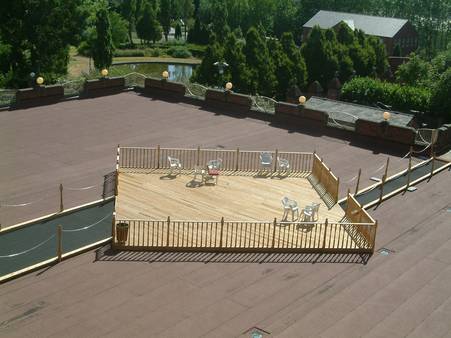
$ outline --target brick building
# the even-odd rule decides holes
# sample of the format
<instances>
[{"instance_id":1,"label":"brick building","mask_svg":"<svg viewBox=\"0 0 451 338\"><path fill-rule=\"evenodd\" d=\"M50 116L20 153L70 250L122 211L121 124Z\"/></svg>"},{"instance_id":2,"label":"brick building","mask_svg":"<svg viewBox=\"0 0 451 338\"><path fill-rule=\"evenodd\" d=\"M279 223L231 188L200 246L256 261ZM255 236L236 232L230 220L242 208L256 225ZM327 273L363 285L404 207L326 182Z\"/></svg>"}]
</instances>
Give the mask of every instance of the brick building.
<instances>
[{"instance_id":1,"label":"brick building","mask_svg":"<svg viewBox=\"0 0 451 338\"><path fill-rule=\"evenodd\" d=\"M381 17L357 14L319 10L303 27L303 41L307 38L313 27L317 25L323 29L335 28L339 23L343 21L352 29L359 29L363 31L368 35L379 37L385 44L387 51L387 55L392 56L395 46L398 45L401 47L401 56L405 56L416 50L418 46L418 34L413 26L408 20L395 18Z\"/></svg>"}]
</instances>

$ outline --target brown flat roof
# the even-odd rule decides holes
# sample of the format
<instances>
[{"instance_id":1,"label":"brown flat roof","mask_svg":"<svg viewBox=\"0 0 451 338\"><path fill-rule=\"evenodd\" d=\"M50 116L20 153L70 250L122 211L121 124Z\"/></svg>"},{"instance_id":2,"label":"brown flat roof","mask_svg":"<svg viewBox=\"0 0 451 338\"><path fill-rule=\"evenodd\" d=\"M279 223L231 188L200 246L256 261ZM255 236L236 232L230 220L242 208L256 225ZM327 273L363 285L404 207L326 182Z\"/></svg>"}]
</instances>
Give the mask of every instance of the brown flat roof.
<instances>
[{"instance_id":1,"label":"brown flat roof","mask_svg":"<svg viewBox=\"0 0 451 338\"><path fill-rule=\"evenodd\" d=\"M419 185L417 191L396 196L369 213L380 222L375 249L385 248L386 254L376 253L365 266L358 257L281 254L277 255L247 254L161 254L124 252L113 255L107 254L96 262L92 251L4 284L0 288L0 336L11 337L87 336L236 337L252 327L258 327L278 337L381 337L439 337L451 335L451 193L451 176L448 170ZM344 183L356 175L356 166L364 169L364 185L369 184L368 177L382 173L371 173L384 163L387 156L334 137L296 132L250 118L243 119L212 113L193 106L152 100L131 93L97 99L66 102L58 105L11 112L0 112L0 154L2 158L1 197L27 197L27 191L37 193L59 178L68 184L90 184L114 166L116 144L182 146L239 146L251 149L280 148L303 151L315 147ZM404 169L406 161L391 155L391 170Z\"/></svg>"}]
</instances>

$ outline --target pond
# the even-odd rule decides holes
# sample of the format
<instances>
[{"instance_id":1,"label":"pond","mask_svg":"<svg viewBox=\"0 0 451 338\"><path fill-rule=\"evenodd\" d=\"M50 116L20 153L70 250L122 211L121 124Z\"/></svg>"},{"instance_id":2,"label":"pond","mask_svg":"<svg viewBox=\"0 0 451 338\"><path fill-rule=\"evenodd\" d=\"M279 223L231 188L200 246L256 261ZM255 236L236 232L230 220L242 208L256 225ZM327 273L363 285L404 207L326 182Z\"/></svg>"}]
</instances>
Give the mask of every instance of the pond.
<instances>
[{"instance_id":1,"label":"pond","mask_svg":"<svg viewBox=\"0 0 451 338\"><path fill-rule=\"evenodd\" d=\"M111 66L110 71L110 76L118 76L125 75L129 73L136 72L145 75L149 77L155 77L160 78L163 71L167 70L169 73L169 80L179 82L189 82L189 80L192 75L195 65L176 64L156 63L135 63L133 64L129 64L115 65Z\"/></svg>"}]
</instances>

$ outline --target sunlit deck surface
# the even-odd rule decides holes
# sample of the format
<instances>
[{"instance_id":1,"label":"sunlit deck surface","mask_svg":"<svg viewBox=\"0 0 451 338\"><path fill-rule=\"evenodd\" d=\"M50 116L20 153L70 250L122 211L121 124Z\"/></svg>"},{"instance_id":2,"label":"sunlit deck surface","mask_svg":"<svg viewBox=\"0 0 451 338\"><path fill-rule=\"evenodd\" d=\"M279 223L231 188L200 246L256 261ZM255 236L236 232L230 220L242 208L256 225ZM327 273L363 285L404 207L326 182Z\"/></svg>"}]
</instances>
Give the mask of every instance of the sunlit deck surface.
<instances>
[{"instance_id":1,"label":"sunlit deck surface","mask_svg":"<svg viewBox=\"0 0 451 338\"><path fill-rule=\"evenodd\" d=\"M297 201L300 209L313 203L320 203L319 222L323 222L327 218L332 222L337 222L343 219L344 211L337 203L330 211L307 179L307 174L298 177L260 176L256 173L237 173L233 175L221 174L218 180L218 184L198 185L199 178L193 182L193 175L182 174L175 177L168 176L166 171L150 171L146 173L139 173L121 172L119 176L119 192L117 200L116 210L118 219L138 219L165 220L168 216L174 220L209 221L219 221L223 216L225 220L234 221L254 221L271 222L276 218L280 221L283 215L282 198L286 196ZM292 220L291 213L287 219Z\"/></svg>"}]
</instances>

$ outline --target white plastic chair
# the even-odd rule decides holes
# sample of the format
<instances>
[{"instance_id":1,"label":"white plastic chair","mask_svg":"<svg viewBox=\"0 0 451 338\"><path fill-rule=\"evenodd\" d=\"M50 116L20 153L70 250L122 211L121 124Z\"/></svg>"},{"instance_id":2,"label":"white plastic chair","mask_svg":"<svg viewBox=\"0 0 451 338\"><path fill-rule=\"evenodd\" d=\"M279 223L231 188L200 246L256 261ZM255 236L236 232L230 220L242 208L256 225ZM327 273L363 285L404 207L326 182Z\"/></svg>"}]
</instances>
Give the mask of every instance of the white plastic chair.
<instances>
[{"instance_id":1,"label":"white plastic chair","mask_svg":"<svg viewBox=\"0 0 451 338\"><path fill-rule=\"evenodd\" d=\"M285 172L290 173L290 169L291 170L289 161L286 159L282 159L284 158L277 157L278 167L278 171L281 172Z\"/></svg>"},{"instance_id":2,"label":"white plastic chair","mask_svg":"<svg viewBox=\"0 0 451 338\"><path fill-rule=\"evenodd\" d=\"M197 176L200 176L201 178L201 180L202 184L205 180L205 176L207 173L205 169L201 166L195 166L194 169L194 176L193 181L196 181Z\"/></svg>"},{"instance_id":3,"label":"white plastic chair","mask_svg":"<svg viewBox=\"0 0 451 338\"><path fill-rule=\"evenodd\" d=\"M272 159L272 154L268 152L261 152L260 155L260 165L262 169L271 171L272 163L273 157Z\"/></svg>"},{"instance_id":4,"label":"white plastic chair","mask_svg":"<svg viewBox=\"0 0 451 338\"><path fill-rule=\"evenodd\" d=\"M176 171L177 171L179 175L181 173L182 165L179 159L168 156L168 160L170 165L170 175L172 176L175 170Z\"/></svg>"},{"instance_id":5,"label":"white plastic chair","mask_svg":"<svg viewBox=\"0 0 451 338\"><path fill-rule=\"evenodd\" d=\"M287 197L284 197L282 200L282 204L284 209L283 220L286 220L288 216L288 212L291 211L292 215L292 219L294 222L295 218L295 212L296 214L296 221L299 217L299 210L297 202L293 200L291 200Z\"/></svg>"},{"instance_id":6,"label":"white plastic chair","mask_svg":"<svg viewBox=\"0 0 451 338\"><path fill-rule=\"evenodd\" d=\"M319 216L318 215L319 208L320 204L318 203L312 203L312 204L305 207L302 212L303 219L304 221L313 222L317 221Z\"/></svg>"}]
</instances>

